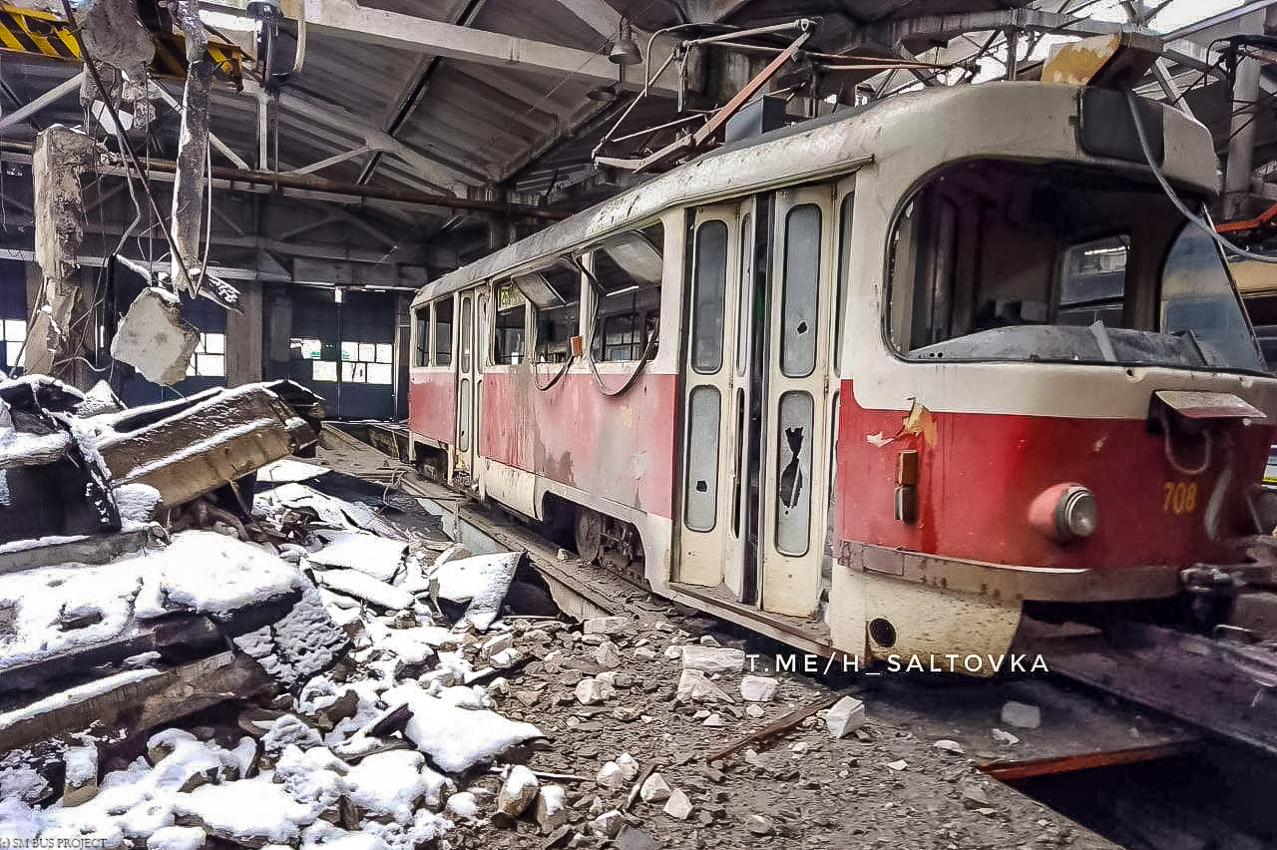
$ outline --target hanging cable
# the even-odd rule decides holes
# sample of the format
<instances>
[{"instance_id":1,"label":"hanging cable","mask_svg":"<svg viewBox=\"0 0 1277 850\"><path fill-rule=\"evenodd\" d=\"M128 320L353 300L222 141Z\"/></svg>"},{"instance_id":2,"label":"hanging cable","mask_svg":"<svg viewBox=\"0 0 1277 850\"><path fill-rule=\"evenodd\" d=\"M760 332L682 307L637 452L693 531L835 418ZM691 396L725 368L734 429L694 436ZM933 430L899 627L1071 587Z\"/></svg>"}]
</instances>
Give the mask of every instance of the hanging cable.
<instances>
[{"instance_id":1,"label":"hanging cable","mask_svg":"<svg viewBox=\"0 0 1277 850\"><path fill-rule=\"evenodd\" d=\"M108 93L96 63L86 46L69 0L61 0L62 8L74 35L86 68L116 128L122 128L119 112ZM155 215L172 253L172 257L185 280L190 281L189 272L184 259L177 247L169 227L162 216L147 178L147 173L142 167L140 160L126 136L120 135L121 141L129 162L142 178L142 185L152 211Z\"/></svg>"},{"instance_id":2,"label":"hanging cable","mask_svg":"<svg viewBox=\"0 0 1277 850\"><path fill-rule=\"evenodd\" d=\"M1269 256L1252 252L1242 248L1229 241L1219 234L1209 222L1208 214L1204 212L1205 218L1195 215L1175 192L1155 160L1138 109L1138 96L1129 88L1126 92L1128 105L1136 130L1142 153L1155 178L1167 197L1182 215L1190 222L1202 230L1226 252L1257 261L1267 263L1277 264L1277 256Z\"/></svg>"}]
</instances>

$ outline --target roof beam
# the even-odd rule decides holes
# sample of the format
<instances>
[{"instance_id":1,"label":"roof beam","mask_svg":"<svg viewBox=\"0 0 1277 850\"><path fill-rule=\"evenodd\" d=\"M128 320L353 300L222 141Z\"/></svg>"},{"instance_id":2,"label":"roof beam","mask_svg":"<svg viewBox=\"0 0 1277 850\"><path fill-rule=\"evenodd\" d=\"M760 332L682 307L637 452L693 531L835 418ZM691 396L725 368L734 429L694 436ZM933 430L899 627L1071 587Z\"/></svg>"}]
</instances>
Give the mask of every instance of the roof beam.
<instances>
[{"instance_id":1,"label":"roof beam","mask_svg":"<svg viewBox=\"0 0 1277 850\"><path fill-rule=\"evenodd\" d=\"M332 31L336 35L352 40L388 44L458 60L507 67L519 67L615 84L619 78L618 67L603 55L557 45L425 19L420 17L360 6L353 0L303 0L303 14L308 26ZM676 91L677 83L671 74L654 84L657 90ZM642 66L633 66L632 80L642 80Z\"/></svg>"}]
</instances>

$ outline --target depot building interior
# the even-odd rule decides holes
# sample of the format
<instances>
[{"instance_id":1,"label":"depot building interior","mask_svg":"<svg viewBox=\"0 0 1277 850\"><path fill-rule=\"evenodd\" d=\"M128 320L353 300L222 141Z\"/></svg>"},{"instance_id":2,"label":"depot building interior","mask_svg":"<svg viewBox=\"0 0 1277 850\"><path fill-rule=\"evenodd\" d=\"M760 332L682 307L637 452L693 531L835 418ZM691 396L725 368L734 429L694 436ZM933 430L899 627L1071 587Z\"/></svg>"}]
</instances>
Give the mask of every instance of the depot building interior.
<instances>
[{"instance_id":1,"label":"depot building interior","mask_svg":"<svg viewBox=\"0 0 1277 850\"><path fill-rule=\"evenodd\" d=\"M775 846L1249 848L1277 847L1277 819L1263 794L1277 769L1277 546L1277 450L1258 437L1277 364L1277 0L0 0L0 840L75 837L107 847L627 847ZM1025 119L1024 151L932 153L950 132L957 151L988 122L1035 109L1068 86L1070 100ZM940 611L861 590L847 576L874 574L966 600ZM910 368L932 368L928 398L884 394ZM1124 367L1100 390L1067 370L1077 365ZM863 388L838 371L876 345ZM1129 387L1179 368L1182 375L1127 404ZM971 647L937 668L933 633ZM1011 401L988 379L944 367L989 362ZM1027 633L1062 654L1015 654ZM1054 369L1034 385L1007 364Z\"/></svg>"}]
</instances>

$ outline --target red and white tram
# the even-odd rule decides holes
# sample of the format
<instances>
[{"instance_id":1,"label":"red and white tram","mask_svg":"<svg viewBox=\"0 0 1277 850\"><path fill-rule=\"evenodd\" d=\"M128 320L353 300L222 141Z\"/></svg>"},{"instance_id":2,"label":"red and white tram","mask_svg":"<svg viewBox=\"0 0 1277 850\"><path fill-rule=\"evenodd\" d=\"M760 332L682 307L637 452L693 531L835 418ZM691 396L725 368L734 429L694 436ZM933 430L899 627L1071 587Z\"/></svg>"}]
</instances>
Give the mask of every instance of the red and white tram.
<instances>
[{"instance_id":1,"label":"red and white tram","mask_svg":"<svg viewBox=\"0 0 1277 850\"><path fill-rule=\"evenodd\" d=\"M1190 206L1200 207L1218 188L1216 161L1208 130L1175 109L1101 89L1019 82L928 90L762 135L695 160L424 286L415 301L409 420L417 454L446 477L531 518L574 522L581 555L640 570L655 592L819 652L857 655L999 653L1010 647L1026 605L1156 599L1236 587L1254 564L1246 552L1260 530L1252 488L1262 477L1277 396L1219 250L1206 232L1185 220L1154 178L1152 163Z\"/></svg>"}]
</instances>

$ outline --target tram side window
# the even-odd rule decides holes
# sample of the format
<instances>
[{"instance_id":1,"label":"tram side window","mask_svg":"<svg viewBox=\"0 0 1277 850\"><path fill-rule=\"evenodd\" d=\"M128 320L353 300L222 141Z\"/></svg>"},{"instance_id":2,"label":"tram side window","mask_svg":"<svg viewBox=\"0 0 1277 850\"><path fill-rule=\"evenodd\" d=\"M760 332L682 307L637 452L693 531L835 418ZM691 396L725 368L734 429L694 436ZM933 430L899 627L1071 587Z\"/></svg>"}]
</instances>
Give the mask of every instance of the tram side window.
<instances>
[{"instance_id":1,"label":"tram side window","mask_svg":"<svg viewBox=\"0 0 1277 850\"><path fill-rule=\"evenodd\" d=\"M414 354L413 365L419 367L429 365L429 306L423 306L416 309L414 316Z\"/></svg>"},{"instance_id":2,"label":"tram side window","mask_svg":"<svg viewBox=\"0 0 1277 850\"><path fill-rule=\"evenodd\" d=\"M566 260L556 260L553 264L514 278L513 283L535 307L536 323L534 361L546 363L562 363L570 357L571 338L580 334L580 308L581 274L578 268Z\"/></svg>"},{"instance_id":3,"label":"tram side window","mask_svg":"<svg viewBox=\"0 0 1277 850\"><path fill-rule=\"evenodd\" d=\"M451 366L452 357L453 302L451 296L436 302L433 306L434 314L434 366Z\"/></svg>"},{"instance_id":4,"label":"tram side window","mask_svg":"<svg viewBox=\"0 0 1277 850\"><path fill-rule=\"evenodd\" d=\"M497 312L494 337L494 363L501 365L517 364L523 362L525 351L526 322L528 305L525 297L512 282L497 287Z\"/></svg>"},{"instance_id":5,"label":"tram side window","mask_svg":"<svg viewBox=\"0 0 1277 850\"><path fill-rule=\"evenodd\" d=\"M633 361L642 359L645 350L649 350L649 358L656 355L655 336L659 327L660 287L663 270L663 228L658 224L641 231L631 231L606 240L593 251L592 281L596 288L594 312L590 326L592 356L600 361Z\"/></svg>"}]
</instances>

